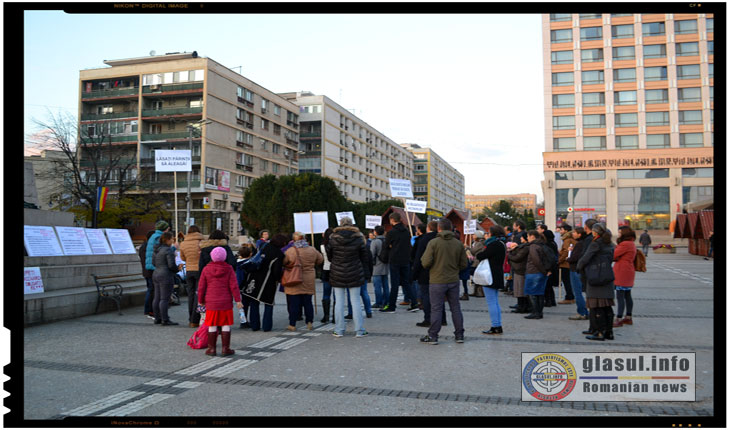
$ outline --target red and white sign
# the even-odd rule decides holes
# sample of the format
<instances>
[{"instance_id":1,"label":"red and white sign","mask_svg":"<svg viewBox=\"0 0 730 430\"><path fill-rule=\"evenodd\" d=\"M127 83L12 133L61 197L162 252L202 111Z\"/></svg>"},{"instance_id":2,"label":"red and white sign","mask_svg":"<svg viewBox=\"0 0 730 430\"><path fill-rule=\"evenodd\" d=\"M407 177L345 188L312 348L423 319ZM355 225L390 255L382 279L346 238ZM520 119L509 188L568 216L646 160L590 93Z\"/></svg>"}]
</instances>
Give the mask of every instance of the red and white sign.
<instances>
[{"instance_id":1,"label":"red and white sign","mask_svg":"<svg viewBox=\"0 0 730 430\"><path fill-rule=\"evenodd\" d=\"M546 212L544 208L542 208L538 210L538 215L543 216L544 216ZM570 212L570 207L569 210Z\"/></svg>"},{"instance_id":2,"label":"red and white sign","mask_svg":"<svg viewBox=\"0 0 730 430\"><path fill-rule=\"evenodd\" d=\"M568 207L567 210L570 214L571 211L572 213L574 209L572 207Z\"/></svg>"},{"instance_id":3,"label":"red and white sign","mask_svg":"<svg viewBox=\"0 0 730 430\"><path fill-rule=\"evenodd\" d=\"M44 291L42 279L40 269L39 267L24 267L24 294L28 294L43 293Z\"/></svg>"}]
</instances>

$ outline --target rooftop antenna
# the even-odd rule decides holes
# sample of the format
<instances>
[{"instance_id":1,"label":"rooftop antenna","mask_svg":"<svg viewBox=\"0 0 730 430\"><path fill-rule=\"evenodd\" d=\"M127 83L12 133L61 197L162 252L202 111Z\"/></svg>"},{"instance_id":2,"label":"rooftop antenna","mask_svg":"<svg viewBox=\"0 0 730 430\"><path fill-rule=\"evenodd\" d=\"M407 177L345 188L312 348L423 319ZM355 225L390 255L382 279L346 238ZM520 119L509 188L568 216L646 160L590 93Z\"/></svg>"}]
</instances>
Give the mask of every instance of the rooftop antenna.
<instances>
[{"instance_id":1,"label":"rooftop antenna","mask_svg":"<svg viewBox=\"0 0 730 430\"><path fill-rule=\"evenodd\" d=\"M232 70L235 69L239 69L239 72L237 73L241 74L242 70L242 66L237 66L229 68Z\"/></svg>"}]
</instances>

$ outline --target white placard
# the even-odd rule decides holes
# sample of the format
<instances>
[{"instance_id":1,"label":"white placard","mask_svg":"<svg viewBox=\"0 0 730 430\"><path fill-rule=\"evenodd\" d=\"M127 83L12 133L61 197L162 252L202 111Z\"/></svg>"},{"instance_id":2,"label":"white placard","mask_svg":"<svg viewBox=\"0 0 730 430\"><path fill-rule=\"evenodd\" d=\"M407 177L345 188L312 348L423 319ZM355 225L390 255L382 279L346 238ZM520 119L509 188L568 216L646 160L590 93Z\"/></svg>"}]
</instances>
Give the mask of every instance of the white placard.
<instances>
[{"instance_id":1,"label":"white placard","mask_svg":"<svg viewBox=\"0 0 730 430\"><path fill-rule=\"evenodd\" d=\"M366 215L366 224L365 228L368 229L373 229L378 226L382 224L382 218L381 216L373 215Z\"/></svg>"},{"instance_id":2,"label":"white placard","mask_svg":"<svg viewBox=\"0 0 730 430\"><path fill-rule=\"evenodd\" d=\"M103 230L98 229L94 229L86 228L85 232L93 254L98 255L112 254L111 248L110 248Z\"/></svg>"},{"instance_id":3,"label":"white placard","mask_svg":"<svg viewBox=\"0 0 730 430\"><path fill-rule=\"evenodd\" d=\"M467 220L465 221L464 222L464 234L474 234L476 233L477 225L476 227L477 221L475 220Z\"/></svg>"},{"instance_id":4,"label":"white placard","mask_svg":"<svg viewBox=\"0 0 730 430\"><path fill-rule=\"evenodd\" d=\"M110 245L114 254L134 254L137 252L135 249L130 236L128 230L124 229L104 229Z\"/></svg>"},{"instance_id":5,"label":"white placard","mask_svg":"<svg viewBox=\"0 0 730 430\"><path fill-rule=\"evenodd\" d=\"M410 212L421 213L426 213L426 209L427 203L426 201L412 200L407 200L405 201L406 211Z\"/></svg>"},{"instance_id":6,"label":"white placard","mask_svg":"<svg viewBox=\"0 0 730 430\"><path fill-rule=\"evenodd\" d=\"M324 233L328 227L328 212L312 212L310 217L310 212L303 213L294 213L294 230L306 234L313 234Z\"/></svg>"},{"instance_id":7,"label":"white placard","mask_svg":"<svg viewBox=\"0 0 730 430\"><path fill-rule=\"evenodd\" d=\"M221 230L222 228L222 219L220 218L216 218L216 228L217 230Z\"/></svg>"},{"instance_id":8,"label":"white placard","mask_svg":"<svg viewBox=\"0 0 730 430\"><path fill-rule=\"evenodd\" d=\"M411 181L406 179L399 179L389 178L389 182L391 194L392 197L410 198L414 197L412 192L411 185Z\"/></svg>"},{"instance_id":9,"label":"white placard","mask_svg":"<svg viewBox=\"0 0 730 430\"><path fill-rule=\"evenodd\" d=\"M189 223L190 226L195 225L195 218L193 217L191 217Z\"/></svg>"},{"instance_id":10,"label":"white placard","mask_svg":"<svg viewBox=\"0 0 730 430\"><path fill-rule=\"evenodd\" d=\"M56 226L55 228L65 255L91 255L92 251L83 228L77 227L72 227Z\"/></svg>"},{"instance_id":11,"label":"white placard","mask_svg":"<svg viewBox=\"0 0 730 430\"><path fill-rule=\"evenodd\" d=\"M355 225L355 218L353 212L349 211L347 212L340 212L335 214L336 216L337 223L338 227L341 219L345 217L349 217L354 225Z\"/></svg>"},{"instance_id":12,"label":"white placard","mask_svg":"<svg viewBox=\"0 0 730 430\"><path fill-rule=\"evenodd\" d=\"M155 150L155 172L166 172L183 171L185 172L192 171L192 158L190 150Z\"/></svg>"},{"instance_id":13,"label":"white placard","mask_svg":"<svg viewBox=\"0 0 730 430\"><path fill-rule=\"evenodd\" d=\"M40 269L39 267L24 267L24 294L30 294L43 293L44 291Z\"/></svg>"},{"instance_id":14,"label":"white placard","mask_svg":"<svg viewBox=\"0 0 730 430\"><path fill-rule=\"evenodd\" d=\"M53 227L47 226L32 226L24 225L24 242L26 250L29 256L33 257L38 256L64 256L63 251L58 241Z\"/></svg>"}]
</instances>

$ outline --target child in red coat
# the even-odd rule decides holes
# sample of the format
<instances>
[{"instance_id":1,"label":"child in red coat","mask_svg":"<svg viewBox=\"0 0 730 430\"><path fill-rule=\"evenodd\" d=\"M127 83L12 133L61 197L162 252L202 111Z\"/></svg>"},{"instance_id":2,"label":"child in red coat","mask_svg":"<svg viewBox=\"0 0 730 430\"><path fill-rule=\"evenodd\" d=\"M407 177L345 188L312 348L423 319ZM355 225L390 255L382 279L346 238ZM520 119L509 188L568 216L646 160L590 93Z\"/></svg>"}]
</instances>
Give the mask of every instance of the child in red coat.
<instances>
[{"instance_id":1,"label":"child in red coat","mask_svg":"<svg viewBox=\"0 0 730 430\"><path fill-rule=\"evenodd\" d=\"M206 308L205 324L209 326L208 333L208 348L205 355L216 356L216 345L218 333L218 326L222 327L221 339L222 343L221 356L234 355L234 350L230 349L231 326L234 321L231 303L234 299L239 310L243 307L236 277L232 267L226 261L227 251L221 247L217 247L211 251L212 262L205 266L201 274L198 287L198 302Z\"/></svg>"}]
</instances>

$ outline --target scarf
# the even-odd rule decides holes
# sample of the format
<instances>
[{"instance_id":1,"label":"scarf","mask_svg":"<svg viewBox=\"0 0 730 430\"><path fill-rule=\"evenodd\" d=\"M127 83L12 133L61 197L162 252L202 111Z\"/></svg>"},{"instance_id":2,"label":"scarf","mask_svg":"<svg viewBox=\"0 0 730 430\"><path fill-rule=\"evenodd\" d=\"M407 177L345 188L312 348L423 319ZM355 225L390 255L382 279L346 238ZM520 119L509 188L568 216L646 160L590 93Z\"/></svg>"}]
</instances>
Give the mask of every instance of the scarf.
<instances>
[{"instance_id":1,"label":"scarf","mask_svg":"<svg viewBox=\"0 0 730 430\"><path fill-rule=\"evenodd\" d=\"M306 242L307 241L302 239L302 240L295 241L293 244L294 247L299 248L304 248L310 245Z\"/></svg>"},{"instance_id":2,"label":"scarf","mask_svg":"<svg viewBox=\"0 0 730 430\"><path fill-rule=\"evenodd\" d=\"M499 238L497 237L491 237L485 241L484 245L485 247L489 245L489 244L499 240Z\"/></svg>"}]
</instances>

